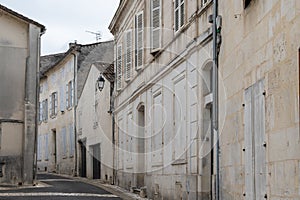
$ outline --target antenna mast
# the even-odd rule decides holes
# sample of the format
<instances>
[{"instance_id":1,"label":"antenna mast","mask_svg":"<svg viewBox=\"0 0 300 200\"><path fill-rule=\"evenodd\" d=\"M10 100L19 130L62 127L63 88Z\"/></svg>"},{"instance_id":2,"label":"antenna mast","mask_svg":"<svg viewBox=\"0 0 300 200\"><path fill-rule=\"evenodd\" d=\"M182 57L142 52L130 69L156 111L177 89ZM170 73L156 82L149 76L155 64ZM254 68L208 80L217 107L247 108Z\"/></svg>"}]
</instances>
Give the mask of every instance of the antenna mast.
<instances>
[{"instance_id":1,"label":"antenna mast","mask_svg":"<svg viewBox=\"0 0 300 200\"><path fill-rule=\"evenodd\" d=\"M102 35L100 31L95 32L91 31L85 31L91 34L95 35L96 39L96 41L102 40L101 39Z\"/></svg>"}]
</instances>

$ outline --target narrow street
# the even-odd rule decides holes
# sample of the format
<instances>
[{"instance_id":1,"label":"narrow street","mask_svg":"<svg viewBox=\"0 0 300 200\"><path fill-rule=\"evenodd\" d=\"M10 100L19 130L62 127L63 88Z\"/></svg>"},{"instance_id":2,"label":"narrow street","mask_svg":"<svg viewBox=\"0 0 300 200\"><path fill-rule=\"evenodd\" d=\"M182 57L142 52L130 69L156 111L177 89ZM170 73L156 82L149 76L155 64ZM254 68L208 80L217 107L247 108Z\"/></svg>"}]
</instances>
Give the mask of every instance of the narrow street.
<instances>
[{"instance_id":1,"label":"narrow street","mask_svg":"<svg viewBox=\"0 0 300 200\"><path fill-rule=\"evenodd\" d=\"M56 175L48 174L39 174L37 179L41 182L38 186L30 188L4 189L0 190L0 200L45 200L78 200L76 199L85 200L99 200L97 199L106 200L110 199L117 200L122 199L102 189L92 185L75 180L70 179Z\"/></svg>"}]
</instances>

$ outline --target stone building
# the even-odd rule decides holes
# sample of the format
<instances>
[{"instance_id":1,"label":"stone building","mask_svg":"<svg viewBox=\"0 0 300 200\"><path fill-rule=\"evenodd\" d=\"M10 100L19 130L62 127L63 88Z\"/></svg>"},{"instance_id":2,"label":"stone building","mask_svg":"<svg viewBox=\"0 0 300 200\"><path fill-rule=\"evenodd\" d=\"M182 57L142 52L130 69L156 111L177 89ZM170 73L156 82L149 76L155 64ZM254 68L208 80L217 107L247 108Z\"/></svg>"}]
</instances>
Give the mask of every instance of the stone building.
<instances>
[{"instance_id":1,"label":"stone building","mask_svg":"<svg viewBox=\"0 0 300 200\"><path fill-rule=\"evenodd\" d=\"M77 116L77 131L79 144L78 155L79 176L97 179L101 179L112 184L113 170L113 149L112 136L111 95L113 90L114 74L113 64L103 63L97 62L91 66L82 91L81 96L78 97ZM101 76L104 83L104 88L98 88L98 85L101 81ZM110 63L113 63L112 59Z\"/></svg>"},{"instance_id":2,"label":"stone building","mask_svg":"<svg viewBox=\"0 0 300 200\"><path fill-rule=\"evenodd\" d=\"M40 39L45 30L44 26L0 4L0 88L0 183L15 184L32 184L35 176L35 151L36 153L35 144L37 129L36 115L37 107L37 92L39 64L40 46Z\"/></svg>"},{"instance_id":3,"label":"stone building","mask_svg":"<svg viewBox=\"0 0 300 200\"><path fill-rule=\"evenodd\" d=\"M220 100L220 142L221 180L220 184L221 198L225 200L240 199L300 199L300 152L299 115L299 58L300 36L300 1L288 0L268 0L262 1L253 0L249 1L219 1L219 14L223 17L222 36L222 43L219 60L220 78L220 89L225 90Z\"/></svg>"},{"instance_id":4,"label":"stone building","mask_svg":"<svg viewBox=\"0 0 300 200\"><path fill-rule=\"evenodd\" d=\"M115 38L115 119L116 144L115 163L116 174L115 179L117 184L128 189L146 188L148 197L154 199L213 199L219 187L220 199L299 199L300 190L299 92L300 2L293 0L261 0L219 1L219 13L222 18L222 41L219 57L219 90L220 176L220 183L216 185L216 136L211 132L212 76L212 28L209 22L213 2L208 0L198 0L188 1L184 0L164 1L159 0L139 1L122 0L109 27Z\"/></svg>"},{"instance_id":5,"label":"stone building","mask_svg":"<svg viewBox=\"0 0 300 200\"><path fill-rule=\"evenodd\" d=\"M113 47L110 41L84 45L75 43L71 43L68 51L64 53L48 55L41 57L41 68L40 95L40 103L38 141L38 167L40 171L46 171L76 175L78 171L77 158L77 142L76 113L76 109L78 102L78 98L81 94L83 90L83 86L87 77L92 63L109 60L110 55L112 58Z\"/></svg>"},{"instance_id":6,"label":"stone building","mask_svg":"<svg viewBox=\"0 0 300 200\"><path fill-rule=\"evenodd\" d=\"M210 199L212 195L213 177L212 163L213 156L211 152L213 141L210 128L210 106L212 99L210 83L212 48L212 32L211 25L208 21L208 17L212 12L212 1L198 0L193 1L179 0L172 1L150 0L136 1L122 0L109 28L115 37L115 71L116 75L115 88L115 108L114 112L116 124L116 183L128 189L146 188L148 197L154 199Z\"/></svg>"}]
</instances>

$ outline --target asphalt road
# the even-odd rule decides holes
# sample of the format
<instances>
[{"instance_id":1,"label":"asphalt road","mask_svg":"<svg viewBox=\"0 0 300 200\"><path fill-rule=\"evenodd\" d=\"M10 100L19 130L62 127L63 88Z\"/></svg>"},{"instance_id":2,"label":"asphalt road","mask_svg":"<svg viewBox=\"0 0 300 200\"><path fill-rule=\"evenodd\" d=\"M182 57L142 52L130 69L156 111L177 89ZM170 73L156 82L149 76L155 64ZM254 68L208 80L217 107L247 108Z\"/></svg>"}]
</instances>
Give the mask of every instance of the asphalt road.
<instances>
[{"instance_id":1,"label":"asphalt road","mask_svg":"<svg viewBox=\"0 0 300 200\"><path fill-rule=\"evenodd\" d=\"M89 184L59 176L50 174L38 174L38 180L42 183L37 186L30 188L9 188L4 190L0 190L0 200L118 200L122 199L104 190Z\"/></svg>"}]
</instances>

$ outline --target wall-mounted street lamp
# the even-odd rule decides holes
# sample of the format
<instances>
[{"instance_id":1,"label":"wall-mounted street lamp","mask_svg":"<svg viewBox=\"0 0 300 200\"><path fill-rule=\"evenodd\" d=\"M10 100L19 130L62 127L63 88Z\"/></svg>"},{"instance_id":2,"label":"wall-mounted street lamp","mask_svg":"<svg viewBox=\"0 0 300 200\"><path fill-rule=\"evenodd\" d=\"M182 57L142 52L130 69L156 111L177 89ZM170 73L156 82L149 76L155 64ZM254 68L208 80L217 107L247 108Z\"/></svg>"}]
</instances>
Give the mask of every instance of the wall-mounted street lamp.
<instances>
[{"instance_id":1,"label":"wall-mounted street lamp","mask_svg":"<svg viewBox=\"0 0 300 200\"><path fill-rule=\"evenodd\" d=\"M102 75L101 73L99 77L97 80L96 85L97 83L97 87L101 92L103 90L105 82L105 80Z\"/></svg>"}]
</instances>

